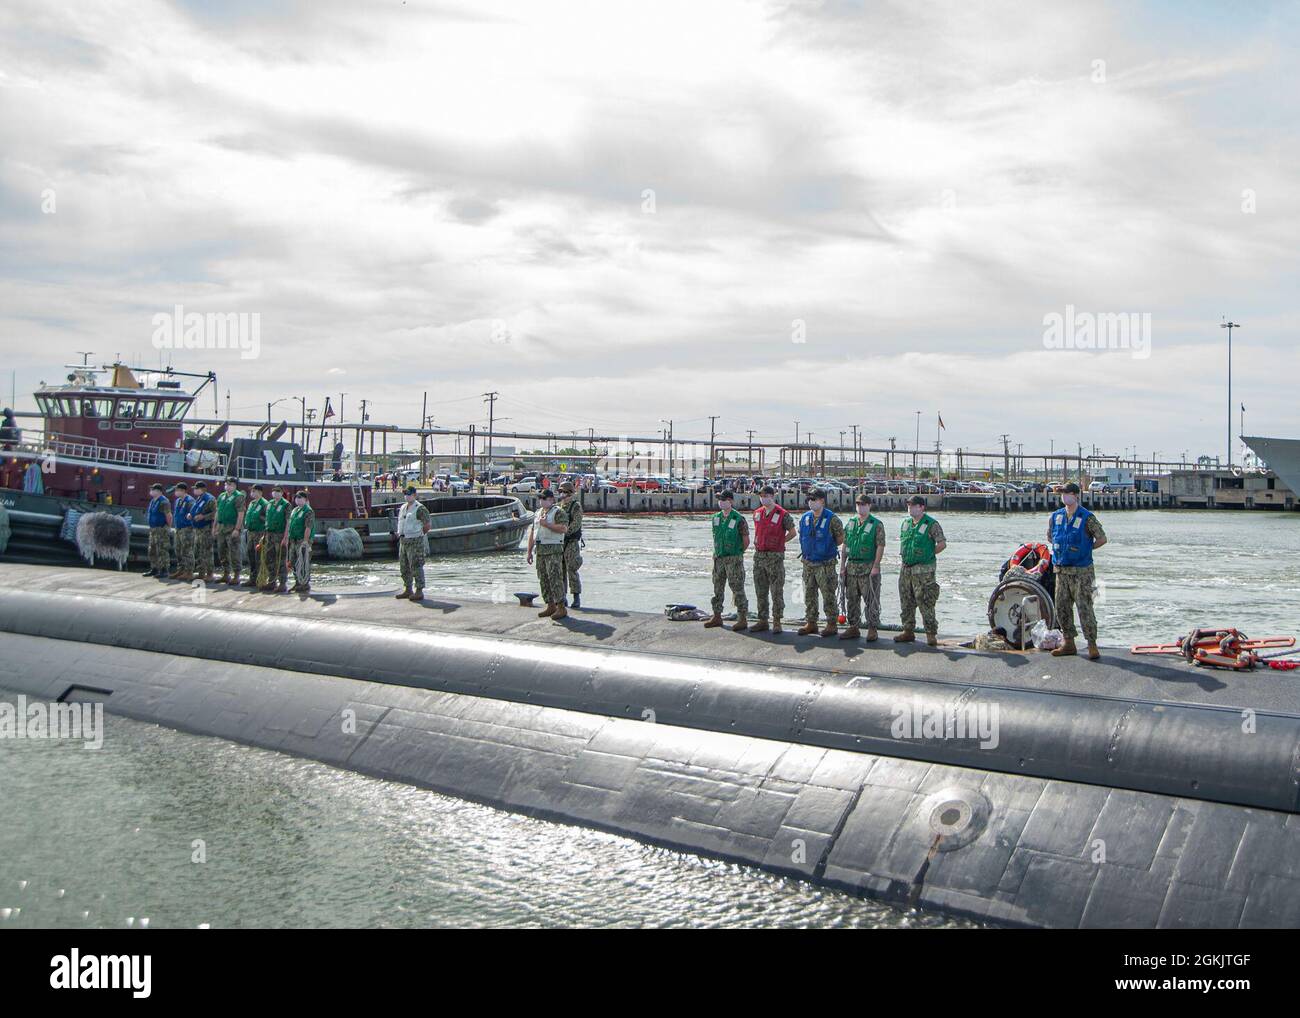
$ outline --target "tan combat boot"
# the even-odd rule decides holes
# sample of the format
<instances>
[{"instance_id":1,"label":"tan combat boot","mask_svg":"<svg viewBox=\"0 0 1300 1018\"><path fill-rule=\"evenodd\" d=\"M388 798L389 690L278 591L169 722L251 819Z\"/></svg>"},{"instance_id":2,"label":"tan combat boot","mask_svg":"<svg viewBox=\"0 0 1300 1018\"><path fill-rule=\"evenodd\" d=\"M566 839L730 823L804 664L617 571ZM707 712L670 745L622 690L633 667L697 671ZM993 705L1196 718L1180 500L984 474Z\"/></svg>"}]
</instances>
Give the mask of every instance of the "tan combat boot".
<instances>
[{"instance_id":1,"label":"tan combat boot","mask_svg":"<svg viewBox=\"0 0 1300 1018\"><path fill-rule=\"evenodd\" d=\"M1100 652L1095 640L1087 640L1087 657L1091 660L1098 660L1100 657Z\"/></svg>"},{"instance_id":2,"label":"tan combat boot","mask_svg":"<svg viewBox=\"0 0 1300 1018\"><path fill-rule=\"evenodd\" d=\"M866 634L866 642L875 642L878 637L877 629L874 627L869 627Z\"/></svg>"},{"instance_id":3,"label":"tan combat boot","mask_svg":"<svg viewBox=\"0 0 1300 1018\"><path fill-rule=\"evenodd\" d=\"M836 621L832 618L820 632L820 636L824 638L837 636L838 632L838 627Z\"/></svg>"},{"instance_id":4,"label":"tan combat boot","mask_svg":"<svg viewBox=\"0 0 1300 1018\"><path fill-rule=\"evenodd\" d=\"M938 645L937 634L931 633L927 633L926 638L927 645L934 647Z\"/></svg>"},{"instance_id":5,"label":"tan combat boot","mask_svg":"<svg viewBox=\"0 0 1300 1018\"><path fill-rule=\"evenodd\" d=\"M703 623L704 628L710 628L721 627L723 623L722 616L716 613Z\"/></svg>"},{"instance_id":6,"label":"tan combat boot","mask_svg":"<svg viewBox=\"0 0 1300 1018\"><path fill-rule=\"evenodd\" d=\"M783 630L780 619L774 619L772 623L771 630L774 634L781 634Z\"/></svg>"},{"instance_id":7,"label":"tan combat boot","mask_svg":"<svg viewBox=\"0 0 1300 1018\"><path fill-rule=\"evenodd\" d=\"M859 638L860 634L859 628L856 626L850 625L840 634L839 638L842 640L849 640Z\"/></svg>"},{"instance_id":8,"label":"tan combat boot","mask_svg":"<svg viewBox=\"0 0 1300 1018\"><path fill-rule=\"evenodd\" d=\"M395 595L395 599L409 599L411 596L411 590L409 587Z\"/></svg>"},{"instance_id":9,"label":"tan combat boot","mask_svg":"<svg viewBox=\"0 0 1300 1018\"><path fill-rule=\"evenodd\" d=\"M1057 657L1077 655L1077 649L1073 638L1066 637L1062 646L1052 651L1051 655Z\"/></svg>"},{"instance_id":10,"label":"tan combat boot","mask_svg":"<svg viewBox=\"0 0 1300 1018\"><path fill-rule=\"evenodd\" d=\"M745 616L739 616L737 622L731 627L734 632L742 632L750 629Z\"/></svg>"},{"instance_id":11,"label":"tan combat boot","mask_svg":"<svg viewBox=\"0 0 1300 1018\"><path fill-rule=\"evenodd\" d=\"M556 607L552 617L554 621L567 617L568 613L567 607L561 602Z\"/></svg>"},{"instance_id":12,"label":"tan combat boot","mask_svg":"<svg viewBox=\"0 0 1300 1018\"><path fill-rule=\"evenodd\" d=\"M915 638L914 630L910 629L906 629L892 637L895 643L906 643L913 642Z\"/></svg>"},{"instance_id":13,"label":"tan combat boot","mask_svg":"<svg viewBox=\"0 0 1300 1018\"><path fill-rule=\"evenodd\" d=\"M796 631L798 635L815 635L819 631L815 621L808 621L805 625Z\"/></svg>"},{"instance_id":14,"label":"tan combat boot","mask_svg":"<svg viewBox=\"0 0 1300 1018\"><path fill-rule=\"evenodd\" d=\"M229 585L230 581L230 578L228 573L223 572L219 581L218 582L224 585Z\"/></svg>"},{"instance_id":15,"label":"tan combat boot","mask_svg":"<svg viewBox=\"0 0 1300 1018\"><path fill-rule=\"evenodd\" d=\"M236 573L229 579L228 584L230 586L240 586L240 578L238 573Z\"/></svg>"},{"instance_id":16,"label":"tan combat boot","mask_svg":"<svg viewBox=\"0 0 1300 1018\"><path fill-rule=\"evenodd\" d=\"M544 618L553 616L556 612L558 606L554 604L548 604L544 610L538 613L538 618Z\"/></svg>"},{"instance_id":17,"label":"tan combat boot","mask_svg":"<svg viewBox=\"0 0 1300 1018\"><path fill-rule=\"evenodd\" d=\"M761 620L749 627L750 631L755 633L769 631L769 622Z\"/></svg>"}]
</instances>

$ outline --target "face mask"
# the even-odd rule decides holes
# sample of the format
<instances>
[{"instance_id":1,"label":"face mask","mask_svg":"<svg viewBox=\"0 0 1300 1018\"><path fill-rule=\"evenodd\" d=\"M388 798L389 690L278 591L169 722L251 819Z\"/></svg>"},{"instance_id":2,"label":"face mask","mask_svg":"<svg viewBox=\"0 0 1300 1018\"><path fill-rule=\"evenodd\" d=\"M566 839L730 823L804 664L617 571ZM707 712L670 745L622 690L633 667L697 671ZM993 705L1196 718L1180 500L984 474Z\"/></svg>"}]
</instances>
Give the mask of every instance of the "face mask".
<instances>
[{"instance_id":1,"label":"face mask","mask_svg":"<svg viewBox=\"0 0 1300 1018\"><path fill-rule=\"evenodd\" d=\"M272 491L272 498L279 501L282 497L282 492Z\"/></svg>"},{"instance_id":2,"label":"face mask","mask_svg":"<svg viewBox=\"0 0 1300 1018\"><path fill-rule=\"evenodd\" d=\"M865 505L858 505L856 508L859 516L866 518L870 512L870 508Z\"/></svg>"},{"instance_id":3,"label":"face mask","mask_svg":"<svg viewBox=\"0 0 1300 1018\"><path fill-rule=\"evenodd\" d=\"M721 511L726 512L730 511L733 505L732 501L726 500L717 502Z\"/></svg>"},{"instance_id":4,"label":"face mask","mask_svg":"<svg viewBox=\"0 0 1300 1018\"><path fill-rule=\"evenodd\" d=\"M415 498L415 494L406 494L405 499L408 504L414 502Z\"/></svg>"},{"instance_id":5,"label":"face mask","mask_svg":"<svg viewBox=\"0 0 1300 1018\"><path fill-rule=\"evenodd\" d=\"M295 505L302 506L306 504L306 500L302 498L295 499Z\"/></svg>"},{"instance_id":6,"label":"face mask","mask_svg":"<svg viewBox=\"0 0 1300 1018\"><path fill-rule=\"evenodd\" d=\"M761 504L765 507L771 507L774 503L774 498L771 496L762 496L760 499Z\"/></svg>"},{"instance_id":7,"label":"face mask","mask_svg":"<svg viewBox=\"0 0 1300 1018\"><path fill-rule=\"evenodd\" d=\"M812 511L817 512L821 511L824 505L824 501L820 500L813 500L815 501L810 501L809 506Z\"/></svg>"},{"instance_id":8,"label":"face mask","mask_svg":"<svg viewBox=\"0 0 1300 1018\"><path fill-rule=\"evenodd\" d=\"M909 506L909 513L914 520L919 520L924 514L924 508L919 506Z\"/></svg>"},{"instance_id":9,"label":"face mask","mask_svg":"<svg viewBox=\"0 0 1300 1018\"><path fill-rule=\"evenodd\" d=\"M1067 493L1062 495L1062 501L1067 507L1072 508L1077 504L1077 497L1073 494Z\"/></svg>"}]
</instances>

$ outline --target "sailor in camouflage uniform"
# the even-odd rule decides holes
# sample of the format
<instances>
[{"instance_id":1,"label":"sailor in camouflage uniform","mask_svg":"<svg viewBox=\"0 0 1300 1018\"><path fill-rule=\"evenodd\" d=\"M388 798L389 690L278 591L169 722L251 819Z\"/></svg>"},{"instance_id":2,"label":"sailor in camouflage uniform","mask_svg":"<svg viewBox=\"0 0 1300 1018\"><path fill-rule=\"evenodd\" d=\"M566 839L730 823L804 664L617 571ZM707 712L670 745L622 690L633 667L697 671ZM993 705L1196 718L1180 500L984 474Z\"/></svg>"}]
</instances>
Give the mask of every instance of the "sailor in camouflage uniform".
<instances>
[{"instance_id":1,"label":"sailor in camouflage uniform","mask_svg":"<svg viewBox=\"0 0 1300 1018\"><path fill-rule=\"evenodd\" d=\"M582 587L579 572L583 562L581 554L583 509L581 497L571 481L564 481L559 489L563 497L559 504L567 518L567 530L565 535L563 556L565 569L566 593L565 604L575 608L581 608L580 598ZM568 593L572 595L571 601L567 598Z\"/></svg>"},{"instance_id":2,"label":"sailor in camouflage uniform","mask_svg":"<svg viewBox=\"0 0 1300 1018\"><path fill-rule=\"evenodd\" d=\"M164 579L169 575L171 547L172 510L161 483L153 483L150 488L151 499L147 511L147 520L149 528L148 553L150 568L144 575Z\"/></svg>"},{"instance_id":3,"label":"sailor in camouflage uniform","mask_svg":"<svg viewBox=\"0 0 1300 1018\"><path fill-rule=\"evenodd\" d=\"M703 625L707 628L723 626L722 614L725 587L730 586L737 611L737 622L730 628L738 632L748 629L748 605L745 588L744 554L749 546L748 526L744 516L734 510L734 493L728 489L719 494L717 502L719 510L711 519L713 542L712 580L713 584L712 615Z\"/></svg>"},{"instance_id":4,"label":"sailor in camouflage uniform","mask_svg":"<svg viewBox=\"0 0 1300 1018\"><path fill-rule=\"evenodd\" d=\"M207 490L206 482L201 480L195 483L194 506L191 513L194 531L194 576L207 583L213 580L213 523L216 513L216 500Z\"/></svg>"},{"instance_id":5,"label":"sailor in camouflage uniform","mask_svg":"<svg viewBox=\"0 0 1300 1018\"><path fill-rule=\"evenodd\" d=\"M753 559L753 569L758 607L758 621L750 627L752 632L762 632L769 629L769 600L771 611L771 631L781 634L784 609L785 547L797 529L793 515L776 503L774 486L766 485L760 491L760 506L753 515L755 553Z\"/></svg>"},{"instance_id":6,"label":"sailor in camouflage uniform","mask_svg":"<svg viewBox=\"0 0 1300 1018\"><path fill-rule=\"evenodd\" d=\"M915 640L915 614L919 606L927 637L927 644L937 646L937 623L936 606L940 591L936 576L936 556L946 548L946 539L940 524L926 512L927 500L919 494L908 498L909 518L903 522L900 535L900 555L902 563L899 576L899 589L903 631L894 637L895 642L911 642Z\"/></svg>"},{"instance_id":7,"label":"sailor in camouflage uniform","mask_svg":"<svg viewBox=\"0 0 1300 1018\"><path fill-rule=\"evenodd\" d=\"M422 602L425 583L424 565L427 553L427 535L431 527L431 519L428 509L416 499L417 488L410 484L404 491L405 501L398 513L397 528L399 539L399 567L404 586L404 590L395 595L396 599L408 599L415 602Z\"/></svg>"},{"instance_id":8,"label":"sailor in camouflage uniform","mask_svg":"<svg viewBox=\"0 0 1300 1018\"><path fill-rule=\"evenodd\" d=\"M185 581L193 580L194 558L194 524L190 514L195 501L190 494L188 484L182 481L173 486L177 496L173 508L173 515L175 531L175 547L177 567L171 578Z\"/></svg>"},{"instance_id":9,"label":"sailor in camouflage uniform","mask_svg":"<svg viewBox=\"0 0 1300 1018\"><path fill-rule=\"evenodd\" d=\"M555 504L555 493L548 488L538 494L538 505L533 528L529 534L527 561L532 565L535 557L542 598L546 606L538 616L562 619L568 615L564 600L565 567L564 558L564 536L568 528L567 515L561 507Z\"/></svg>"},{"instance_id":10,"label":"sailor in camouflage uniform","mask_svg":"<svg viewBox=\"0 0 1300 1018\"><path fill-rule=\"evenodd\" d=\"M1097 640L1097 626L1093 601L1095 574L1092 553L1108 541L1098 518L1091 511L1079 504L1081 491L1079 484L1072 482L1064 486L1061 495L1063 507L1052 514L1048 524L1048 537L1051 542L1055 583L1054 603L1057 621L1065 638L1062 646L1052 651L1053 656L1068 656L1077 654L1075 639L1078 632L1073 618L1076 605L1086 641L1088 659L1097 660L1100 656Z\"/></svg>"},{"instance_id":11,"label":"sailor in camouflage uniform","mask_svg":"<svg viewBox=\"0 0 1300 1018\"><path fill-rule=\"evenodd\" d=\"M840 639L855 639L859 636L863 602L866 602L867 643L877 640L880 618L881 573L880 568L885 546L885 534L882 522L871 513L872 499L863 492L855 498L856 516L845 526L845 541L841 548L841 569L845 586L848 628L841 634Z\"/></svg>"},{"instance_id":12,"label":"sailor in camouflage uniform","mask_svg":"<svg viewBox=\"0 0 1300 1018\"><path fill-rule=\"evenodd\" d=\"M836 565L840 547L844 540L844 528L842 522L834 512L825 507L825 491L813 487L807 494L808 511L804 513L799 522L805 609L805 625L796 632L801 635L817 635L818 599L819 593L827 618L826 625L819 634L824 637L835 637L838 632L837 574Z\"/></svg>"},{"instance_id":13,"label":"sailor in camouflage uniform","mask_svg":"<svg viewBox=\"0 0 1300 1018\"><path fill-rule=\"evenodd\" d=\"M242 564L240 536L244 520L245 494L239 491L235 477L227 477L224 482L224 491L217 499L215 543L217 558L222 570L220 583L238 585Z\"/></svg>"}]
</instances>

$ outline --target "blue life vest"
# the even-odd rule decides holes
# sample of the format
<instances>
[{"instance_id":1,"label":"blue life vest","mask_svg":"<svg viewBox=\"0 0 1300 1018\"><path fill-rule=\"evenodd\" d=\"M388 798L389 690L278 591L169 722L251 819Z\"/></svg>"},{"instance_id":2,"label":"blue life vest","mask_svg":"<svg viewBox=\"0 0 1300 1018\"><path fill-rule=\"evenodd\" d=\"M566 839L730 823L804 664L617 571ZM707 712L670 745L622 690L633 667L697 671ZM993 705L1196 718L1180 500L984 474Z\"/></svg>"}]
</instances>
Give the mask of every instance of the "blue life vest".
<instances>
[{"instance_id":1,"label":"blue life vest","mask_svg":"<svg viewBox=\"0 0 1300 1018\"><path fill-rule=\"evenodd\" d=\"M1093 564L1093 541L1087 530L1087 519L1094 514L1079 504L1071 521L1065 507L1053 512L1051 532L1053 565L1057 567L1085 567Z\"/></svg>"},{"instance_id":2,"label":"blue life vest","mask_svg":"<svg viewBox=\"0 0 1300 1018\"><path fill-rule=\"evenodd\" d=\"M190 511L191 525L197 529L210 529L213 522L211 518L201 521L194 521L193 517L209 511L216 499L209 493L205 492L203 496L194 500Z\"/></svg>"},{"instance_id":3,"label":"blue life vest","mask_svg":"<svg viewBox=\"0 0 1300 1018\"><path fill-rule=\"evenodd\" d=\"M799 531L802 556L805 561L816 563L827 561L836 558L837 549L831 529L831 521L836 515L828 509L824 509L820 521L814 522L814 514L810 509L801 516Z\"/></svg>"},{"instance_id":4,"label":"blue life vest","mask_svg":"<svg viewBox=\"0 0 1300 1018\"><path fill-rule=\"evenodd\" d=\"M153 498L149 504L147 522L150 527L165 527L167 523L166 515L163 508L169 504L166 496L160 495Z\"/></svg>"},{"instance_id":5,"label":"blue life vest","mask_svg":"<svg viewBox=\"0 0 1300 1018\"><path fill-rule=\"evenodd\" d=\"M177 498L173 509L174 524L177 529L192 528L194 524L189 514L194 504L194 500L190 495Z\"/></svg>"}]
</instances>

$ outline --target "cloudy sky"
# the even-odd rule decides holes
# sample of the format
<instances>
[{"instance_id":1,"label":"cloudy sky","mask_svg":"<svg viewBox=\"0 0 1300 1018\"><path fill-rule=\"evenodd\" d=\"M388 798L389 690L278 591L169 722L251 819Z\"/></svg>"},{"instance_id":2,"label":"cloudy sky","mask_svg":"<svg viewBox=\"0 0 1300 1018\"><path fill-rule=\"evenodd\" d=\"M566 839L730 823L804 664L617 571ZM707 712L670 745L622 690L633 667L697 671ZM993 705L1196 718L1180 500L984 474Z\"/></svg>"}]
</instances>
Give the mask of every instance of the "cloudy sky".
<instances>
[{"instance_id":1,"label":"cloudy sky","mask_svg":"<svg viewBox=\"0 0 1300 1018\"><path fill-rule=\"evenodd\" d=\"M1001 432L1029 450L1097 445L1110 452L1222 453L1226 439L1224 314L1238 320L1233 380L1251 432L1300 436L1297 283L1300 7L1295 3L733 2L321 0L152 2L5 0L0 18L0 387L31 409L30 389L84 352L216 374L236 417L264 417L267 400L344 392L348 417L364 396L376 421L416 426L424 389L439 426L487 421L480 393L496 389L502 429L654 434L671 417L678 436L708 435L710 414L726 438L790 439L798 427L824 442L859 424L868 444L911 443L920 409L922 444L934 442L935 412L944 414L944 448L999 449ZM261 352L155 350L153 317L179 304L189 311L260 314ZM1150 314L1150 352L1048 349L1044 318L1070 306L1079 314Z\"/></svg>"}]
</instances>

